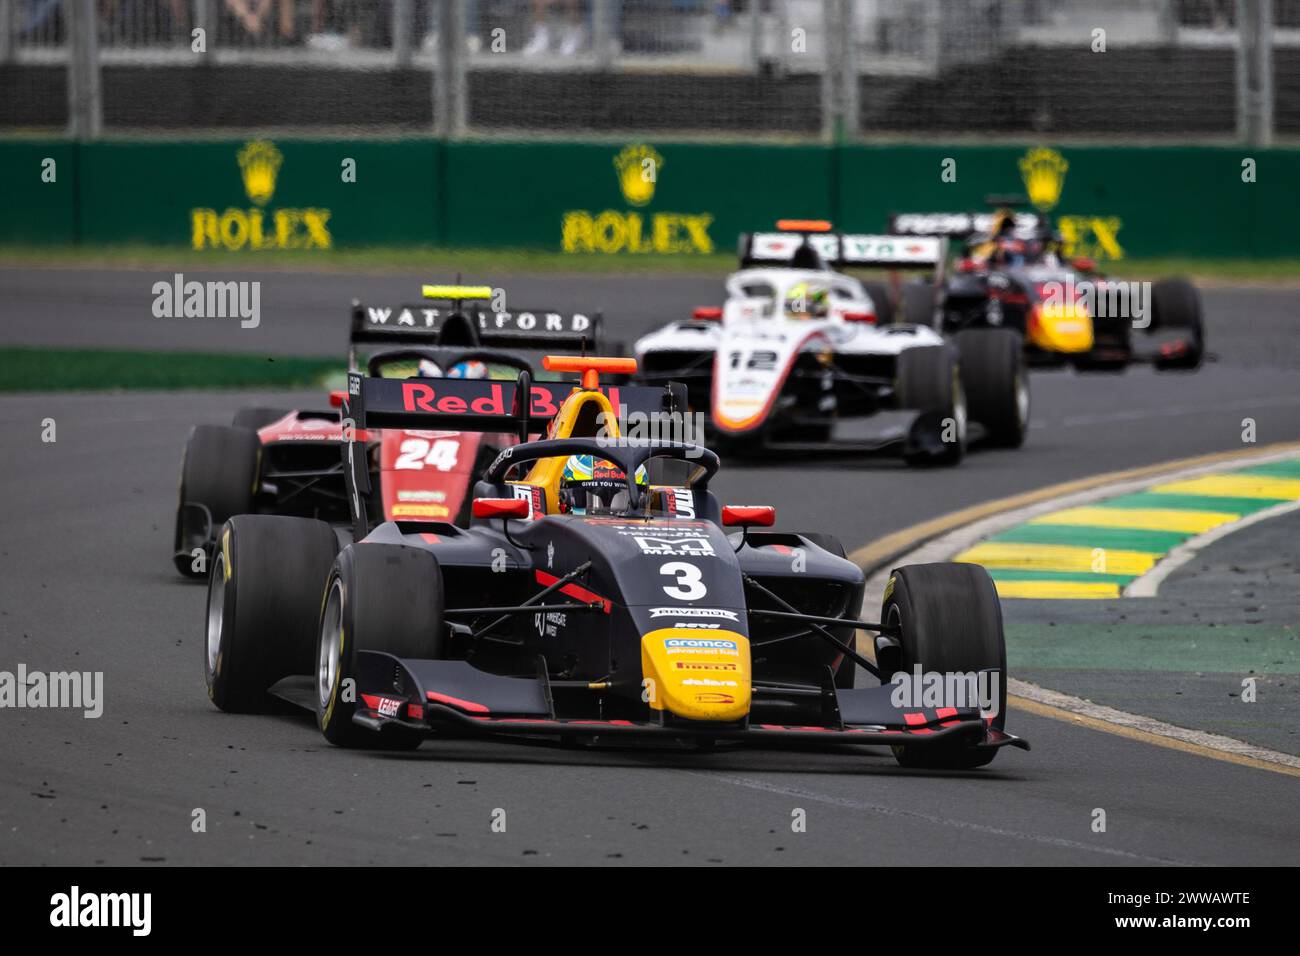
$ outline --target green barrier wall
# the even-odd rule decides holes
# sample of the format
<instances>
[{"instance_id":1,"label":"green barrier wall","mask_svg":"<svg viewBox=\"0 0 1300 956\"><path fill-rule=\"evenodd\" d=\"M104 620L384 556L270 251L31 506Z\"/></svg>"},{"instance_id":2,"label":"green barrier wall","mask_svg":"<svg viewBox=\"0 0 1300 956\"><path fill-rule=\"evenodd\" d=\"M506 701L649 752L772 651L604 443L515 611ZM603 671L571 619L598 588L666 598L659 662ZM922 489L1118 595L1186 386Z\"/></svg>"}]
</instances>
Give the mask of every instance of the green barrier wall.
<instances>
[{"instance_id":1,"label":"green barrier wall","mask_svg":"<svg viewBox=\"0 0 1300 956\"><path fill-rule=\"evenodd\" d=\"M142 142L0 141L0 172L5 190L0 242L31 244L153 244L256 252L266 249L422 245L562 251L578 255L698 254L731 251L742 230L771 227L779 217L828 218L847 231L883 231L890 213L979 210L990 193L1026 193L1055 220L1076 253L1103 258L1176 256L1266 258L1300 256L1300 150L1205 147L998 146L897 144L866 146L750 145L635 141L630 143L374 141L280 139ZM1243 182L1242 160L1255 160L1255 182ZM42 182L46 158L55 162L54 182Z\"/></svg>"}]
</instances>

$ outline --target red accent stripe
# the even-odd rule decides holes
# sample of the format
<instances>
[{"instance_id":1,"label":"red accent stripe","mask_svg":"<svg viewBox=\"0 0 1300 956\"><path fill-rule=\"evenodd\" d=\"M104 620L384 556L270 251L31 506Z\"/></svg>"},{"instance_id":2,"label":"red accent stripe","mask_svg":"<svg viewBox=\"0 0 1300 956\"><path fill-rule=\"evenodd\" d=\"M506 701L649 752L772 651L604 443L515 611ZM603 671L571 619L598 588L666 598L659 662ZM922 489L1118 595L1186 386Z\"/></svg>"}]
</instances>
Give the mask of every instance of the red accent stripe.
<instances>
[{"instance_id":1,"label":"red accent stripe","mask_svg":"<svg viewBox=\"0 0 1300 956\"><path fill-rule=\"evenodd\" d=\"M958 712L955 707L938 708L936 711L937 718L942 719L956 717Z\"/></svg>"},{"instance_id":2,"label":"red accent stripe","mask_svg":"<svg viewBox=\"0 0 1300 956\"><path fill-rule=\"evenodd\" d=\"M908 712L903 714L904 722L910 726L917 726L926 724L928 721L923 712Z\"/></svg>"},{"instance_id":3,"label":"red accent stripe","mask_svg":"<svg viewBox=\"0 0 1300 956\"><path fill-rule=\"evenodd\" d=\"M378 710L380 698L375 695L362 694L362 700L365 705L372 710Z\"/></svg>"},{"instance_id":4,"label":"red accent stripe","mask_svg":"<svg viewBox=\"0 0 1300 956\"><path fill-rule=\"evenodd\" d=\"M424 715L424 709L422 705L416 704L408 704L407 711L409 717L415 719L423 719Z\"/></svg>"},{"instance_id":5,"label":"red accent stripe","mask_svg":"<svg viewBox=\"0 0 1300 956\"><path fill-rule=\"evenodd\" d=\"M490 713L489 708L481 704L432 691L428 691L426 696L431 701L448 704L466 711L474 713Z\"/></svg>"},{"instance_id":6,"label":"red accent stripe","mask_svg":"<svg viewBox=\"0 0 1300 956\"><path fill-rule=\"evenodd\" d=\"M602 605L604 613L610 614L612 610L612 602L601 596L576 584L568 583L560 587L560 592L585 602L592 603L598 602ZM560 578L540 570L535 570L536 581L542 585L548 587L556 583Z\"/></svg>"},{"instance_id":7,"label":"red accent stripe","mask_svg":"<svg viewBox=\"0 0 1300 956\"><path fill-rule=\"evenodd\" d=\"M432 544L436 544L440 543L440 537L436 534L425 532L420 532L420 537L426 542Z\"/></svg>"}]
</instances>

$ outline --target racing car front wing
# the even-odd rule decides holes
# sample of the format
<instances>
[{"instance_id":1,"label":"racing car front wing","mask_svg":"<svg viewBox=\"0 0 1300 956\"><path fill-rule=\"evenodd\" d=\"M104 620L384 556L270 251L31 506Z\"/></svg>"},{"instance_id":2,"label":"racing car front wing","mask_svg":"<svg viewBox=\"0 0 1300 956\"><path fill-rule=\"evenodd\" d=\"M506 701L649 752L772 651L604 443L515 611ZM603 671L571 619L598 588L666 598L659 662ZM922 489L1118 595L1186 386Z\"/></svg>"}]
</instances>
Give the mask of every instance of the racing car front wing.
<instances>
[{"instance_id":1,"label":"racing car front wing","mask_svg":"<svg viewBox=\"0 0 1300 956\"><path fill-rule=\"evenodd\" d=\"M793 691L821 699L822 723L796 724L750 721L722 724L696 722L560 717L555 712L552 685L543 668L536 678L508 677L487 673L461 660L403 660L381 652L360 651L357 659L358 699L353 721L377 733L392 725L430 734L438 729L490 734L617 738L644 737L684 740L735 740L762 746L764 742L811 741L883 746L926 746L943 741L983 748L1014 746L1028 750L1027 742L992 726L992 719L973 707L905 708L894 706L892 684L848 689L832 687L768 688L756 683L753 693L757 703L766 695L778 696Z\"/></svg>"}]
</instances>

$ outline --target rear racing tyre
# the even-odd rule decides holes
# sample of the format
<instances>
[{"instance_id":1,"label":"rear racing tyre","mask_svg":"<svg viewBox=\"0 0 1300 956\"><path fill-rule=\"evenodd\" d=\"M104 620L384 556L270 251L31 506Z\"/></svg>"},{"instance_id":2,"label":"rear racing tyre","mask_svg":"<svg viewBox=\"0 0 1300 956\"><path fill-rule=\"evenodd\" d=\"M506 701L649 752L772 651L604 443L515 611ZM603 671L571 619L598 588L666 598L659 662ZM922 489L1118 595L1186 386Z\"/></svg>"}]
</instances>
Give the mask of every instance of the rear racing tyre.
<instances>
[{"instance_id":1,"label":"rear racing tyre","mask_svg":"<svg viewBox=\"0 0 1300 956\"><path fill-rule=\"evenodd\" d=\"M268 710L272 701L265 691L282 678L312 672L321 589L339 546L332 526L314 519L261 515L238 515L226 522L218 538L209 585L205 651L205 677L210 698L218 708L231 713L254 713Z\"/></svg>"},{"instance_id":2,"label":"rear racing tyre","mask_svg":"<svg viewBox=\"0 0 1300 956\"><path fill-rule=\"evenodd\" d=\"M875 309L876 321L876 326L883 326L892 324L894 320L894 305L889 286L882 282L864 282L863 285Z\"/></svg>"},{"instance_id":3,"label":"rear racing tyre","mask_svg":"<svg viewBox=\"0 0 1300 956\"><path fill-rule=\"evenodd\" d=\"M436 557L427 550L405 546L361 542L341 551L328 573L317 631L315 680L317 724L328 741L342 747L374 747L411 750L419 746L423 736L401 727L388 727L379 735L356 725L352 719L356 702L356 657L358 650L380 651L405 659L440 659L443 652L444 596L442 576ZM351 681L351 696L345 690L345 682Z\"/></svg>"},{"instance_id":4,"label":"rear racing tyre","mask_svg":"<svg viewBox=\"0 0 1300 956\"><path fill-rule=\"evenodd\" d=\"M1177 332L1182 338L1182 347L1175 353L1158 356L1153 363L1158 370L1192 370L1200 365L1204 355L1204 332L1202 306L1198 290L1185 278L1166 278L1153 283L1151 294L1151 332Z\"/></svg>"},{"instance_id":5,"label":"rear racing tyre","mask_svg":"<svg viewBox=\"0 0 1300 956\"><path fill-rule=\"evenodd\" d=\"M1030 401L1029 380L1025 363L1023 338L1018 331L1007 328L975 328L958 331L955 341L960 357L961 377L968 405L969 419L983 425L990 443L997 447L1016 448L1023 444L1029 425Z\"/></svg>"},{"instance_id":6,"label":"rear racing tyre","mask_svg":"<svg viewBox=\"0 0 1300 956\"><path fill-rule=\"evenodd\" d=\"M257 431L266 426L283 418L289 414L289 410L260 407L250 407L238 410L235 415L232 424L236 428L245 428Z\"/></svg>"},{"instance_id":7,"label":"rear racing tyre","mask_svg":"<svg viewBox=\"0 0 1300 956\"><path fill-rule=\"evenodd\" d=\"M882 622L895 629L899 646L899 670L911 675L918 665L923 673L976 673L993 668L997 674L997 712L991 726L1001 731L1005 724L1006 698L1006 656L1001 608L995 587L987 572L979 565L959 563L938 563L895 568L887 587L882 607ZM970 769L988 764L998 752L992 748L976 749L964 744L941 744L917 747L893 746L894 756L901 766L949 769Z\"/></svg>"},{"instance_id":8,"label":"rear racing tyre","mask_svg":"<svg viewBox=\"0 0 1300 956\"><path fill-rule=\"evenodd\" d=\"M252 511L259 471L260 445L256 432L247 429L212 425L197 425L191 431L182 460L179 496L174 532L173 561L178 571L186 577L197 578L207 576L206 565L194 553L196 549L209 550L211 532L219 528L228 518Z\"/></svg>"},{"instance_id":9,"label":"rear racing tyre","mask_svg":"<svg viewBox=\"0 0 1300 956\"><path fill-rule=\"evenodd\" d=\"M895 395L897 407L920 412L905 442L904 459L909 465L930 465L951 466L960 463L965 453L967 436L967 406L955 352L947 345L909 347L899 353L896 369Z\"/></svg>"},{"instance_id":10,"label":"rear racing tyre","mask_svg":"<svg viewBox=\"0 0 1300 956\"><path fill-rule=\"evenodd\" d=\"M903 283L900 289L898 302L893 312L893 319L895 323L917 325L935 328L939 326L935 316L935 287L928 283L919 281Z\"/></svg>"}]
</instances>

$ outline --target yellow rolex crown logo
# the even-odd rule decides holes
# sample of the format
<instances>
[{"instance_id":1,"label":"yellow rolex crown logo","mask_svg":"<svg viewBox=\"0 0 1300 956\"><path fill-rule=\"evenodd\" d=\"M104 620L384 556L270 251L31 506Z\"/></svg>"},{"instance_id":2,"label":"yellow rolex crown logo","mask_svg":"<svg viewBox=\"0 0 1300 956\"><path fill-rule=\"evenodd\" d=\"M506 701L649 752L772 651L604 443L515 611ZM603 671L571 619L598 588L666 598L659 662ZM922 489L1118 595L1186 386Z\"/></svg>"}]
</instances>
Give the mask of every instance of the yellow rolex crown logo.
<instances>
[{"instance_id":1,"label":"yellow rolex crown logo","mask_svg":"<svg viewBox=\"0 0 1300 956\"><path fill-rule=\"evenodd\" d=\"M1024 184L1030 200L1037 209L1045 212L1053 208L1059 201L1069 164L1060 153L1050 148L1040 147L1029 150L1019 162L1019 167Z\"/></svg>"},{"instance_id":2,"label":"yellow rolex crown logo","mask_svg":"<svg viewBox=\"0 0 1300 956\"><path fill-rule=\"evenodd\" d=\"M658 173L664 162L662 156L651 146L642 144L626 146L614 160L621 190L627 202L636 206L643 206L650 202L654 195Z\"/></svg>"},{"instance_id":3,"label":"yellow rolex crown logo","mask_svg":"<svg viewBox=\"0 0 1300 956\"><path fill-rule=\"evenodd\" d=\"M258 206L263 206L270 200L275 190L276 178L283 159L282 155L272 142L264 140L248 142L237 155L245 189L250 200Z\"/></svg>"}]
</instances>

